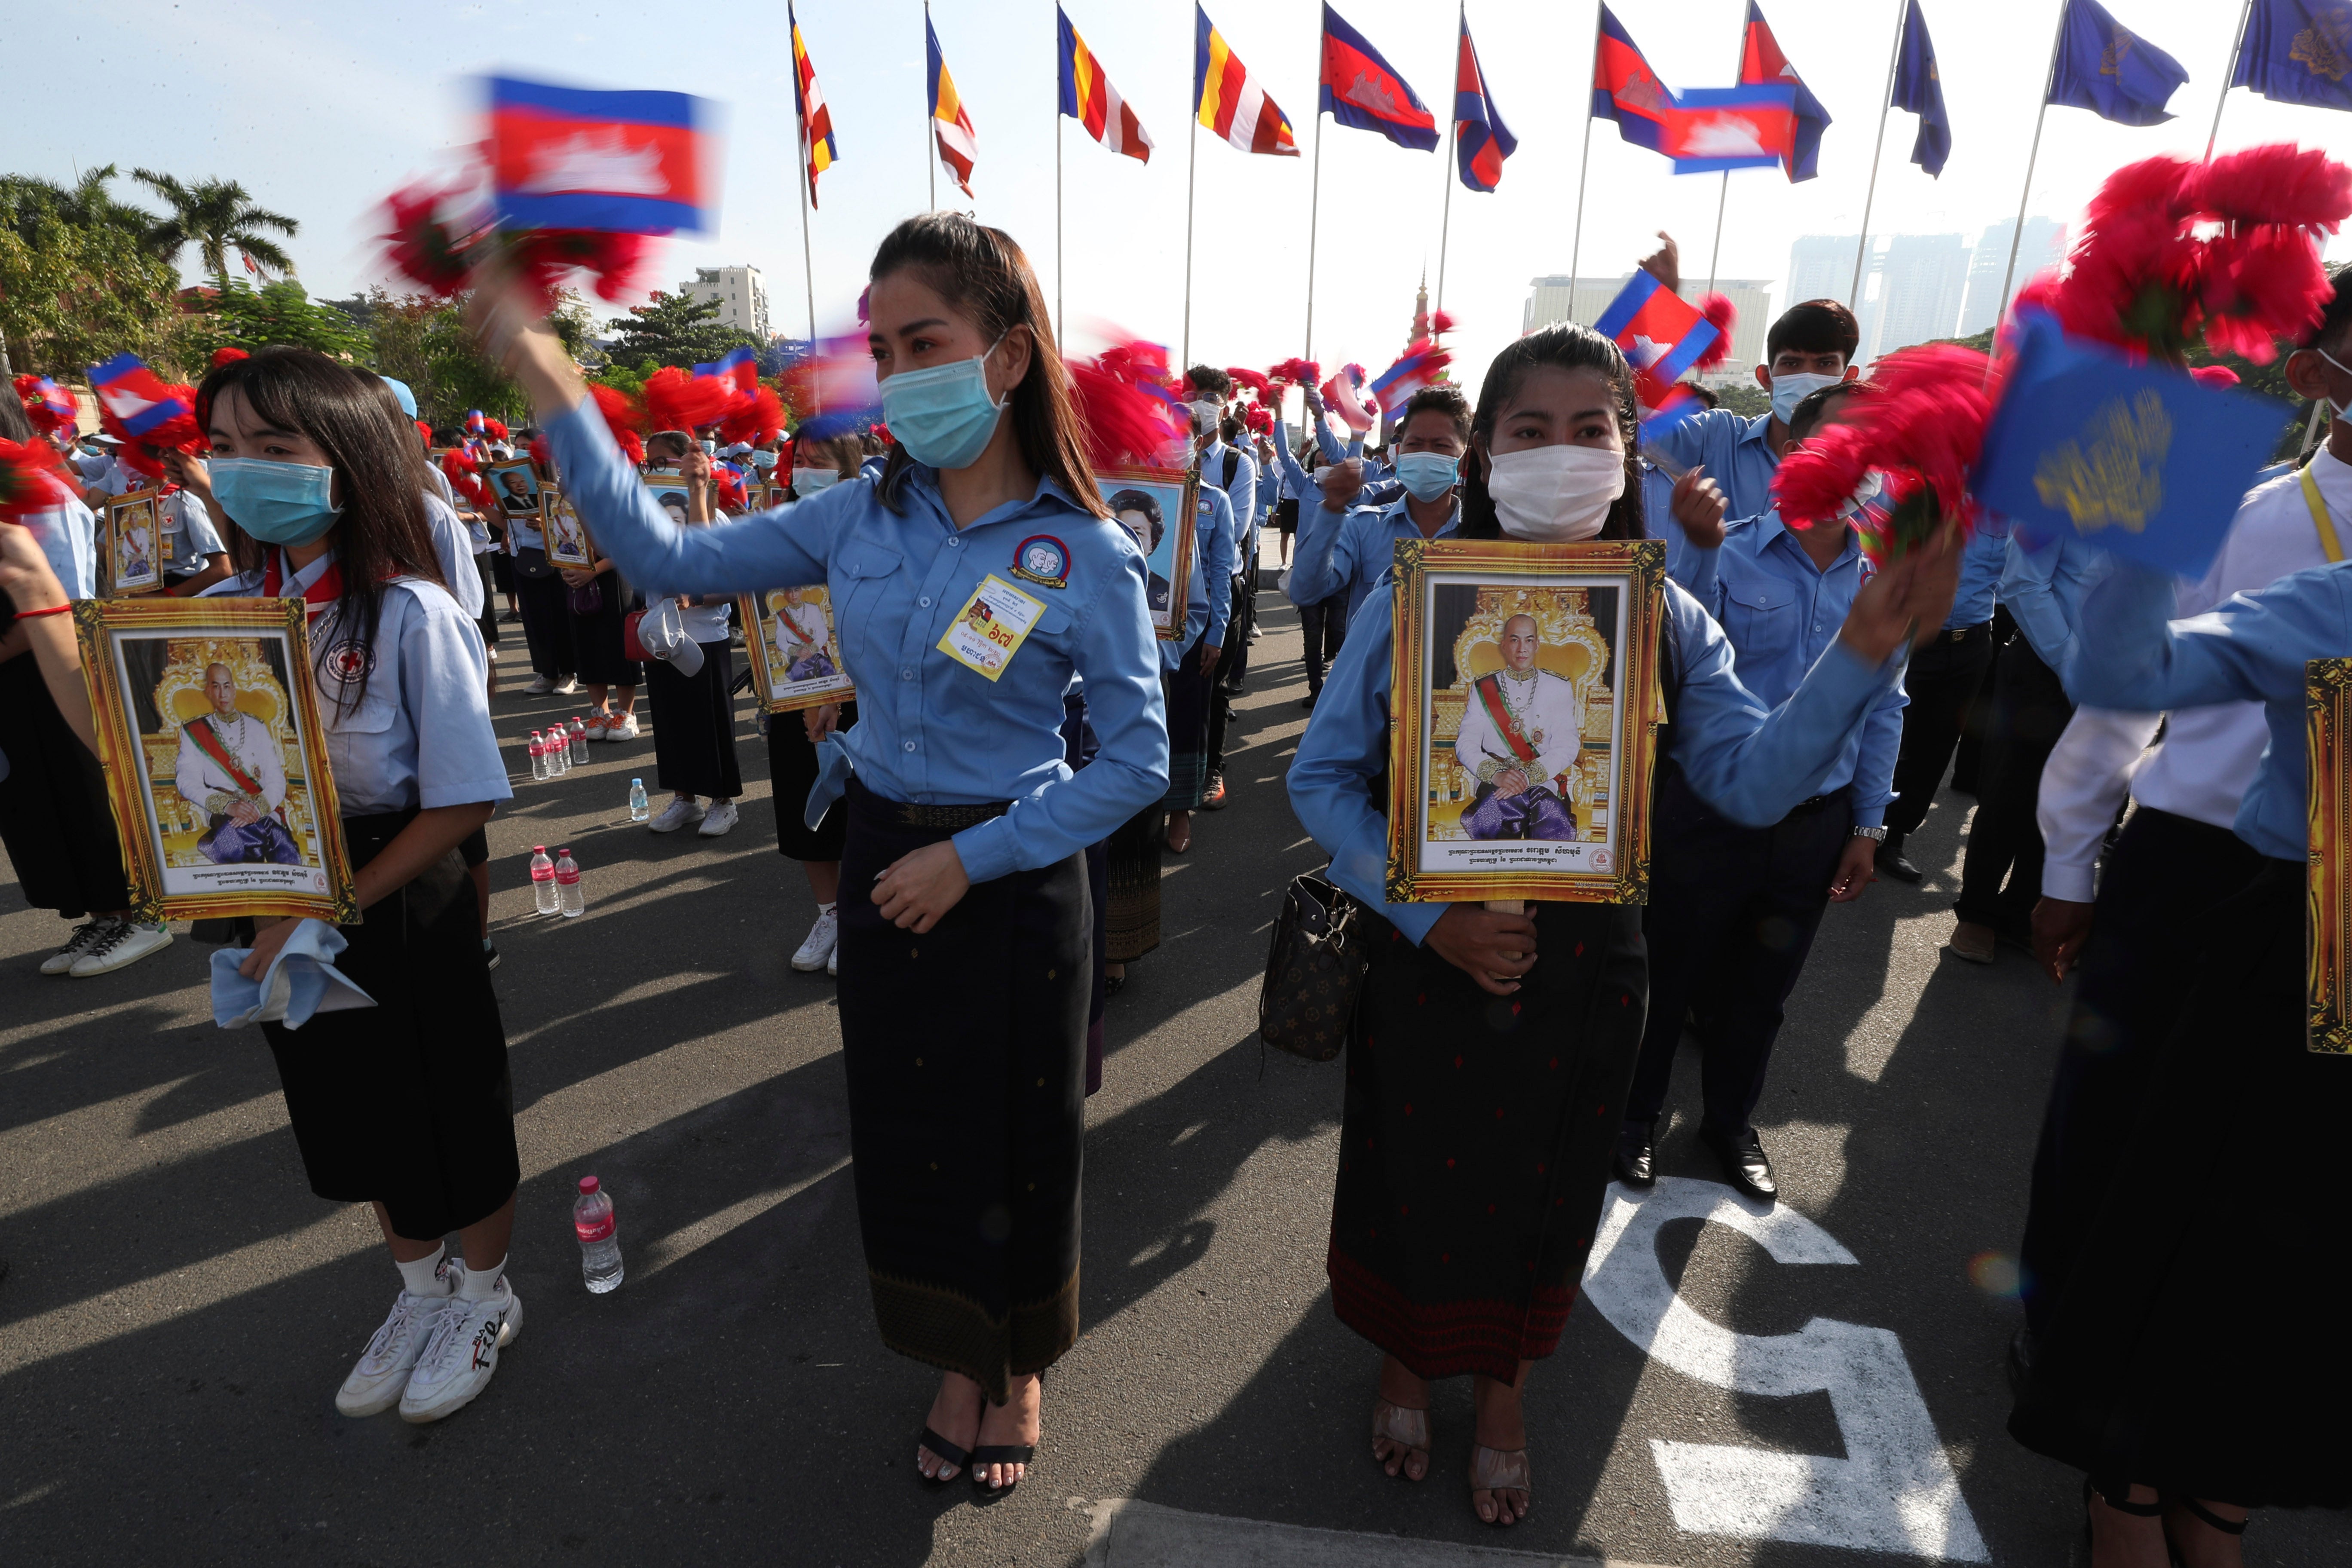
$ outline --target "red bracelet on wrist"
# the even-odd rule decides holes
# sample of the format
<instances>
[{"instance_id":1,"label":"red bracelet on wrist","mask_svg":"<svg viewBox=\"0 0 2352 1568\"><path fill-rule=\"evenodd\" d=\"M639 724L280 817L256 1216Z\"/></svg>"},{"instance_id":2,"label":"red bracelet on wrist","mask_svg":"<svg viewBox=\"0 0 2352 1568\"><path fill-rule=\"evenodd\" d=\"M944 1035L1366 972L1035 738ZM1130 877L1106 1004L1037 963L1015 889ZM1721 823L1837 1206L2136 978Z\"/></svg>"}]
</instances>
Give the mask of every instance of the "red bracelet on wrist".
<instances>
[{"instance_id":1,"label":"red bracelet on wrist","mask_svg":"<svg viewBox=\"0 0 2352 1568\"><path fill-rule=\"evenodd\" d=\"M71 604L68 603L44 608L16 611L16 619L34 618L67 613L71 609Z\"/></svg>"}]
</instances>

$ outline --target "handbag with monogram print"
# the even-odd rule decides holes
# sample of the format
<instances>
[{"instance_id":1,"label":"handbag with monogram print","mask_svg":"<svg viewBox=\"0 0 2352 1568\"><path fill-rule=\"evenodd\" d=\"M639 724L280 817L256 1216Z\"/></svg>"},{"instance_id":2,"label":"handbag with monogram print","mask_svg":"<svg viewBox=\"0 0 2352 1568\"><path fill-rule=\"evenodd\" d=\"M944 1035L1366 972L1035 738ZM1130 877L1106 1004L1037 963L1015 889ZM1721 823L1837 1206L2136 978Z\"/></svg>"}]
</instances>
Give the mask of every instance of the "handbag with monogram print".
<instances>
[{"instance_id":1,"label":"handbag with monogram print","mask_svg":"<svg viewBox=\"0 0 2352 1568\"><path fill-rule=\"evenodd\" d=\"M1328 1061L1339 1056L1343 1048L1368 962L1361 946L1360 905L1318 873L1295 878L1275 926L1260 999L1260 1036L1265 1044L1313 1061Z\"/></svg>"}]
</instances>

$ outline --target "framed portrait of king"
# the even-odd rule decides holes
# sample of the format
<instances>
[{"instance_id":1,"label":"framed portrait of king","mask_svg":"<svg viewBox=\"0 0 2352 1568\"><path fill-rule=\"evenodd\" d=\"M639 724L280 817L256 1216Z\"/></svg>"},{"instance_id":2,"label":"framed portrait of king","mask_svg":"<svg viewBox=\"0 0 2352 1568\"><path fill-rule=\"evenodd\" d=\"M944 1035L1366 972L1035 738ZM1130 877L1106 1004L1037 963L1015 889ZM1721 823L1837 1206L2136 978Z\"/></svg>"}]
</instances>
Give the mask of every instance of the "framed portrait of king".
<instances>
[{"instance_id":1,"label":"framed portrait of king","mask_svg":"<svg viewBox=\"0 0 2352 1568\"><path fill-rule=\"evenodd\" d=\"M101 572L100 596L109 598L157 594L163 589L163 554L164 529L161 487L132 490L111 498L106 504L101 540L98 554Z\"/></svg>"},{"instance_id":2,"label":"framed portrait of king","mask_svg":"<svg viewBox=\"0 0 2352 1568\"><path fill-rule=\"evenodd\" d=\"M1651 784L1663 709L1655 668L1664 574L1664 545L1654 541L1538 546L1500 541L1409 540L1396 544L1387 894L1392 901L1539 900L1630 903L1647 901Z\"/></svg>"},{"instance_id":3,"label":"framed portrait of king","mask_svg":"<svg viewBox=\"0 0 2352 1568\"><path fill-rule=\"evenodd\" d=\"M73 611L98 742L136 919L304 916L351 924L360 918L319 710L304 604L298 600L194 598L78 601Z\"/></svg>"},{"instance_id":4,"label":"framed portrait of king","mask_svg":"<svg viewBox=\"0 0 2352 1568\"><path fill-rule=\"evenodd\" d=\"M745 633L754 692L772 714L855 700L855 685L844 668L827 587L815 584L741 596L735 602Z\"/></svg>"},{"instance_id":5,"label":"framed portrait of king","mask_svg":"<svg viewBox=\"0 0 2352 1568\"><path fill-rule=\"evenodd\" d=\"M545 508L541 526L546 557L551 565L585 570L593 566L597 558L585 524L578 516L569 498L557 488L551 486L542 489Z\"/></svg>"},{"instance_id":6,"label":"framed portrait of king","mask_svg":"<svg viewBox=\"0 0 2352 1568\"><path fill-rule=\"evenodd\" d=\"M2310 660L2305 666L2306 731L2309 810L2306 939L2308 961L2307 1047L2313 1053L2352 1055L2352 758L2347 755L2347 738L2352 738L2352 658Z\"/></svg>"},{"instance_id":7,"label":"framed portrait of king","mask_svg":"<svg viewBox=\"0 0 2352 1568\"><path fill-rule=\"evenodd\" d=\"M1198 470L1113 466L1097 470L1094 477L1115 521L1129 530L1147 557L1147 601L1156 636L1161 640L1178 640L1182 637L1196 535L1193 519L1198 498Z\"/></svg>"}]
</instances>

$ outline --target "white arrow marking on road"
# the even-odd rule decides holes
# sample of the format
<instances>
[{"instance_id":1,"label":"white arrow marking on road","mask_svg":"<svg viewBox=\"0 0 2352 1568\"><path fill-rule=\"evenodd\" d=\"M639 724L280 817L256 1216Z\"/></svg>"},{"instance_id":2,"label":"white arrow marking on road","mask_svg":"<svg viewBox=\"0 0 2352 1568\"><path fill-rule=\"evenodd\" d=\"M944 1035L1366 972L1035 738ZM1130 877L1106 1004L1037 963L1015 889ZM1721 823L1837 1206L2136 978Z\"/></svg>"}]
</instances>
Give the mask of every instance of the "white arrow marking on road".
<instances>
[{"instance_id":1,"label":"white arrow marking on road","mask_svg":"<svg viewBox=\"0 0 2352 1568\"><path fill-rule=\"evenodd\" d=\"M1785 1205L1752 1209L1722 1184L1688 1178L1661 1177L1653 1192L1638 1198L1615 1184L1585 1272L1584 1289L1597 1309L1645 1354L1685 1375L1738 1393L1769 1397L1828 1393L1848 1458L1663 1440L1650 1442L1677 1527L1685 1531L1898 1552L1933 1559L1979 1563L1991 1561L1946 1457L1897 1336L1890 1331L1815 1317L1793 1335L1738 1334L1705 1318L1679 1299L1657 1258L1658 1232L1668 1221L1694 1218L1738 1229L1784 1265L1855 1265L1858 1260L1818 1224Z\"/></svg>"}]
</instances>

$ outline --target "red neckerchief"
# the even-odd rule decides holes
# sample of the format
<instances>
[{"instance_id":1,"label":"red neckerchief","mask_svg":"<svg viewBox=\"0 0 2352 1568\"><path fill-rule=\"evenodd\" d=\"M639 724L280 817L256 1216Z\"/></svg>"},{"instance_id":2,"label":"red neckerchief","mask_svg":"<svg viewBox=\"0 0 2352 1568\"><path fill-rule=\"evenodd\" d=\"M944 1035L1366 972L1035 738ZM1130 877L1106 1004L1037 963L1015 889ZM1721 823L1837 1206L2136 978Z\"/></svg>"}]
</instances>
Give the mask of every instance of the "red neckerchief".
<instances>
[{"instance_id":1,"label":"red neckerchief","mask_svg":"<svg viewBox=\"0 0 2352 1568\"><path fill-rule=\"evenodd\" d=\"M339 562L331 561L326 569L302 594L308 618L312 619L341 599L341 581ZM282 551L272 551L267 559L260 596L266 598L281 597L280 588L285 579Z\"/></svg>"}]
</instances>

